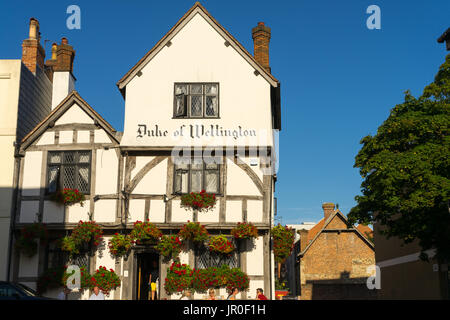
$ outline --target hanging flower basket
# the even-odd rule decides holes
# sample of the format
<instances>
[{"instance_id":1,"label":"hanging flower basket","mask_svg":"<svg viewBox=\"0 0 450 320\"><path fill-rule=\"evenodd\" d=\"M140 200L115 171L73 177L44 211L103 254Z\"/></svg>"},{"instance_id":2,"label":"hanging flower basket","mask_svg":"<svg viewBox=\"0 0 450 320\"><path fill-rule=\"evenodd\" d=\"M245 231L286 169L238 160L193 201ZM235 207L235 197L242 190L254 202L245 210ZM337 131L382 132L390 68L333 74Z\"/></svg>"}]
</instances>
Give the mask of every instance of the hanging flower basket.
<instances>
[{"instance_id":1,"label":"hanging flower basket","mask_svg":"<svg viewBox=\"0 0 450 320\"><path fill-rule=\"evenodd\" d=\"M242 239L247 239L258 238L258 229L251 223L243 222L239 222L236 227L231 230L231 233L235 239L241 240Z\"/></svg>"},{"instance_id":2,"label":"hanging flower basket","mask_svg":"<svg viewBox=\"0 0 450 320\"><path fill-rule=\"evenodd\" d=\"M37 253L38 245L36 240L40 240L40 244L45 244L48 239L48 232L44 224L40 223L34 223L26 226L22 229L19 237L15 244L15 249L27 256L30 257L34 256Z\"/></svg>"},{"instance_id":3,"label":"hanging flower basket","mask_svg":"<svg viewBox=\"0 0 450 320\"><path fill-rule=\"evenodd\" d=\"M191 240L196 243L201 243L207 240L209 236L208 232L204 226L197 222L192 222L188 221L188 223L184 225L181 229L178 234L181 239L186 240Z\"/></svg>"},{"instance_id":4,"label":"hanging flower basket","mask_svg":"<svg viewBox=\"0 0 450 320\"><path fill-rule=\"evenodd\" d=\"M79 202L81 206L83 206L85 199L85 195L77 189L67 188L62 189L64 190L60 190L55 193L52 198L53 200L66 206L70 206Z\"/></svg>"},{"instance_id":5,"label":"hanging flower basket","mask_svg":"<svg viewBox=\"0 0 450 320\"><path fill-rule=\"evenodd\" d=\"M271 232L272 232L273 244L273 249L276 262L280 263L284 263L284 262L290 255L294 246L294 242L295 236L291 228L279 224L273 228Z\"/></svg>"},{"instance_id":6,"label":"hanging flower basket","mask_svg":"<svg viewBox=\"0 0 450 320\"><path fill-rule=\"evenodd\" d=\"M81 253L80 251L84 252L89 251L92 245L97 246L102 240L102 236L103 232L100 226L93 221L86 222L80 221L76 227L75 227L70 236L67 236L61 239L60 246L62 250L67 251L72 255Z\"/></svg>"},{"instance_id":7,"label":"hanging flower basket","mask_svg":"<svg viewBox=\"0 0 450 320\"><path fill-rule=\"evenodd\" d=\"M206 212L211 209L215 207L216 202L216 198L215 194L206 193L204 189L200 192L192 192L188 194L181 196L181 206L190 209L196 210L200 212Z\"/></svg>"},{"instance_id":8,"label":"hanging flower basket","mask_svg":"<svg viewBox=\"0 0 450 320\"><path fill-rule=\"evenodd\" d=\"M219 236L214 236L209 239L209 241L208 246L210 251L213 252L223 254L230 254L233 250L234 252L235 248L234 244L227 239L224 235L217 235Z\"/></svg>"},{"instance_id":9,"label":"hanging flower basket","mask_svg":"<svg viewBox=\"0 0 450 320\"><path fill-rule=\"evenodd\" d=\"M162 236L160 241L157 245L156 248L160 253L160 254L166 258L170 258L177 259L182 249L183 244L178 236L174 235L166 235Z\"/></svg>"},{"instance_id":10,"label":"hanging flower basket","mask_svg":"<svg viewBox=\"0 0 450 320\"><path fill-rule=\"evenodd\" d=\"M126 256L129 252L132 246L133 242L133 241L131 237L132 236L115 233L109 242L108 247L111 254L113 256L117 258L119 257Z\"/></svg>"},{"instance_id":11,"label":"hanging flower basket","mask_svg":"<svg viewBox=\"0 0 450 320\"><path fill-rule=\"evenodd\" d=\"M139 221L135 221L133 229L130 234L130 236L134 243L139 244L156 244L162 235L162 233L158 227L151 223L147 220L146 222Z\"/></svg>"},{"instance_id":12,"label":"hanging flower basket","mask_svg":"<svg viewBox=\"0 0 450 320\"><path fill-rule=\"evenodd\" d=\"M100 266L96 271L97 272L93 275L91 277L89 285L90 289L93 289L96 285L105 295L109 295L110 291L118 288L121 284L120 278L116 274L113 269L106 270L108 269L104 266Z\"/></svg>"}]
</instances>

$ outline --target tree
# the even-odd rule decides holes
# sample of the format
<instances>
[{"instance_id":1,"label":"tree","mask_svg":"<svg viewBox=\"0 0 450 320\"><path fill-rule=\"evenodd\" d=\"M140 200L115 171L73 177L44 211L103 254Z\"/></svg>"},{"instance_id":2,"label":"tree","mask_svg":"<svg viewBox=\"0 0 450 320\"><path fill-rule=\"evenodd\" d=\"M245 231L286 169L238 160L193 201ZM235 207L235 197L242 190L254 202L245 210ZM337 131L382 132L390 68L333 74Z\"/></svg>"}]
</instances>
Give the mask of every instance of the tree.
<instances>
[{"instance_id":1,"label":"tree","mask_svg":"<svg viewBox=\"0 0 450 320\"><path fill-rule=\"evenodd\" d=\"M449 178L450 168L449 148L450 144L449 132L450 116L450 55L448 55L445 62L440 68L433 83L425 87L422 95L416 99L407 91L405 95L405 101L392 109L390 115L378 129L376 135L364 137L360 142L362 147L355 159L354 167L359 168L363 181L361 185L361 195L355 197L357 204L349 213L349 223L360 223L367 224L376 222L383 226L382 234L388 237L394 236L403 240L405 244L417 240L422 250L421 258L425 260L429 258L424 252L429 249L436 249L436 258L442 261L450 261L450 219L449 198L450 182Z\"/></svg>"}]
</instances>

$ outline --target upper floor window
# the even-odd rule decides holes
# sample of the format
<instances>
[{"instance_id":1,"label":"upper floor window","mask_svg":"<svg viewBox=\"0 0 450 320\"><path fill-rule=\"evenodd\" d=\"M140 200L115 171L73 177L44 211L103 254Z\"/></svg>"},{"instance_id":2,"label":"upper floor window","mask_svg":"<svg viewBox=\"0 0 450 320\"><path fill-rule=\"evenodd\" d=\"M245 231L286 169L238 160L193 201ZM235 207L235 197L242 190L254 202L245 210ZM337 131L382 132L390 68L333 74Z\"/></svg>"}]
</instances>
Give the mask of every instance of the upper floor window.
<instances>
[{"instance_id":1,"label":"upper floor window","mask_svg":"<svg viewBox=\"0 0 450 320\"><path fill-rule=\"evenodd\" d=\"M47 193L53 193L61 189L68 188L76 189L85 194L90 194L90 178L91 156L91 151L53 151L48 153L47 188Z\"/></svg>"},{"instance_id":2,"label":"upper floor window","mask_svg":"<svg viewBox=\"0 0 450 320\"><path fill-rule=\"evenodd\" d=\"M207 163L200 159L191 161L191 163L186 163L176 164L174 170L175 170L174 179L174 194L184 194L192 192L199 192L204 189L208 193L213 193L215 194L220 193L219 175L220 171L220 165L215 163Z\"/></svg>"},{"instance_id":3,"label":"upper floor window","mask_svg":"<svg viewBox=\"0 0 450 320\"><path fill-rule=\"evenodd\" d=\"M175 83L174 90L174 118L215 118L219 117L219 83Z\"/></svg>"}]
</instances>

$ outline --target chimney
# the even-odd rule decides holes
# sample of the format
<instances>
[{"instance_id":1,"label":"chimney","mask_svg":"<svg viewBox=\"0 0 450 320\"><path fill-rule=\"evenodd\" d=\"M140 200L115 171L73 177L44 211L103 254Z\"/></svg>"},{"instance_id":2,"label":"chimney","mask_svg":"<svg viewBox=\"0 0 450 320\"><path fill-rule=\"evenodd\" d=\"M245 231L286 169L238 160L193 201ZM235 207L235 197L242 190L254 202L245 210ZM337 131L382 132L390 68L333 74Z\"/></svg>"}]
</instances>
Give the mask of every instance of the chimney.
<instances>
[{"instance_id":1,"label":"chimney","mask_svg":"<svg viewBox=\"0 0 450 320\"><path fill-rule=\"evenodd\" d=\"M72 46L68 44L67 38L62 37L60 46L55 44L52 47L52 60L48 61L52 65L53 73L52 110L75 89L75 79L72 74L73 70L73 64L75 53Z\"/></svg>"},{"instance_id":2,"label":"chimney","mask_svg":"<svg viewBox=\"0 0 450 320\"><path fill-rule=\"evenodd\" d=\"M271 36L271 29L263 24L265 22L259 22L257 26L252 29L252 36L254 43L254 57L256 61L260 64L270 73L271 69L269 63L269 44Z\"/></svg>"},{"instance_id":3,"label":"chimney","mask_svg":"<svg viewBox=\"0 0 450 320\"><path fill-rule=\"evenodd\" d=\"M57 62L56 55L57 48L57 44L53 42L52 47L52 52L51 59L46 61L45 64L45 71L50 81L53 82L53 78L54 68Z\"/></svg>"},{"instance_id":4,"label":"chimney","mask_svg":"<svg viewBox=\"0 0 450 320\"><path fill-rule=\"evenodd\" d=\"M323 203L322 206L324 212L324 216L325 222L334 212L335 208L335 204L333 203Z\"/></svg>"},{"instance_id":5,"label":"chimney","mask_svg":"<svg viewBox=\"0 0 450 320\"><path fill-rule=\"evenodd\" d=\"M30 18L29 29L29 38L24 40L22 44L22 61L25 66L34 74L36 74L36 66L39 66L43 71L44 68L45 51L41 45L40 42L39 21L34 18Z\"/></svg>"}]
</instances>

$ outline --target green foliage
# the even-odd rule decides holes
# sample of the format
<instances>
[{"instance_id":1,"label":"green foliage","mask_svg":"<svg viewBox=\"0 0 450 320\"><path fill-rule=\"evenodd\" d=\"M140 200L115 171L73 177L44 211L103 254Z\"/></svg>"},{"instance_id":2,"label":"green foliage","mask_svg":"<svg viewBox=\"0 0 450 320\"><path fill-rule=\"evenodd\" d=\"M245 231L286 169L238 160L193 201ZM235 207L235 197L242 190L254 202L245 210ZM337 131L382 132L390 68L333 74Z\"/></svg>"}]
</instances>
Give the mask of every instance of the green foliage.
<instances>
[{"instance_id":1,"label":"green foliage","mask_svg":"<svg viewBox=\"0 0 450 320\"><path fill-rule=\"evenodd\" d=\"M231 268L227 265L223 265L219 268L212 267L203 269L191 269L189 265L174 262L168 270L164 286L168 294L179 292L187 289L191 289L196 292L200 293L204 293L210 288L218 288L225 287L229 289L236 287L241 291L246 291L249 287L249 276L238 268Z\"/></svg>"},{"instance_id":2,"label":"green foliage","mask_svg":"<svg viewBox=\"0 0 450 320\"><path fill-rule=\"evenodd\" d=\"M188 220L188 223L184 225L181 229L178 234L180 238L184 240L188 240L189 239L193 241L198 243L203 242L208 239L209 234L205 227L199 223L197 222L189 222Z\"/></svg>"},{"instance_id":3,"label":"green foliage","mask_svg":"<svg viewBox=\"0 0 450 320\"><path fill-rule=\"evenodd\" d=\"M67 236L61 239L60 245L61 249L70 253L71 255L78 254L88 248L90 244L92 244L97 247L102 240L102 236L103 232L100 226L93 221L84 222L80 220L77 226L73 230L70 236Z\"/></svg>"},{"instance_id":4,"label":"green foliage","mask_svg":"<svg viewBox=\"0 0 450 320\"><path fill-rule=\"evenodd\" d=\"M53 194L52 198L53 200L66 206L70 206L79 202L82 207L85 200L85 195L77 189L67 188L62 189L64 190L60 190Z\"/></svg>"},{"instance_id":5,"label":"green foliage","mask_svg":"<svg viewBox=\"0 0 450 320\"><path fill-rule=\"evenodd\" d=\"M210 194L205 192L205 190L201 190L201 192L193 192L186 194L181 197L181 206L190 209L198 210L200 212L205 212L215 207L216 202L216 198L215 194Z\"/></svg>"},{"instance_id":6,"label":"green foliage","mask_svg":"<svg viewBox=\"0 0 450 320\"><path fill-rule=\"evenodd\" d=\"M138 244L147 243L156 243L162 235L162 233L158 227L151 223L148 220L144 222L140 221L136 221L130 235L133 240Z\"/></svg>"},{"instance_id":7,"label":"green foliage","mask_svg":"<svg viewBox=\"0 0 450 320\"><path fill-rule=\"evenodd\" d=\"M167 293L168 294L172 294L177 292L181 292L184 290L192 287L192 281L193 271L189 265L178 263L180 262L173 262L171 267L167 269L167 276L165 279L164 287Z\"/></svg>"},{"instance_id":8,"label":"green foliage","mask_svg":"<svg viewBox=\"0 0 450 320\"><path fill-rule=\"evenodd\" d=\"M118 257L126 256L129 252L132 246L133 242L133 241L129 235L125 235L117 233L115 233L109 242L108 247L111 254L112 255L117 258Z\"/></svg>"},{"instance_id":9,"label":"green foliage","mask_svg":"<svg viewBox=\"0 0 450 320\"><path fill-rule=\"evenodd\" d=\"M258 229L251 223L243 222L239 222L236 227L231 230L231 234L237 239L245 239L258 238Z\"/></svg>"},{"instance_id":10,"label":"green foliage","mask_svg":"<svg viewBox=\"0 0 450 320\"><path fill-rule=\"evenodd\" d=\"M283 225L279 224L273 228L272 227L273 248L274 253L275 261L279 263L283 263L290 255L292 251L294 245L295 235L292 229L286 226L281 226Z\"/></svg>"},{"instance_id":11,"label":"green foliage","mask_svg":"<svg viewBox=\"0 0 450 320\"><path fill-rule=\"evenodd\" d=\"M208 245L210 251L222 254L230 254L233 250L234 252L235 248L234 244L227 239L226 236L222 235L216 235L218 236L214 236L210 237Z\"/></svg>"},{"instance_id":12,"label":"green foliage","mask_svg":"<svg viewBox=\"0 0 450 320\"><path fill-rule=\"evenodd\" d=\"M361 185L362 195L354 197L358 204L348 214L350 224L359 223L365 224L378 222L382 230L382 234L388 237L396 236L408 244L417 239L423 251L433 248L437 249L437 259L450 259L450 222L449 207L450 139L449 135L450 119L450 55L448 55L445 62L440 68L433 83L424 88L423 95L416 99L407 91L405 95L405 101L392 109L390 115L378 129L376 135L364 137L361 141L362 147L355 159L355 167L360 169L360 174L364 180Z\"/></svg>"},{"instance_id":13,"label":"green foliage","mask_svg":"<svg viewBox=\"0 0 450 320\"><path fill-rule=\"evenodd\" d=\"M40 244L44 244L48 239L48 232L44 224L40 223L33 223L33 224L25 226L21 231L20 235L15 244L15 249L27 256L30 257L34 256L37 253L38 245L36 241L38 239L40 240Z\"/></svg>"},{"instance_id":14,"label":"green foliage","mask_svg":"<svg viewBox=\"0 0 450 320\"><path fill-rule=\"evenodd\" d=\"M156 247L160 254L166 258L170 258L177 259L182 249L182 245L183 245L179 237L175 235L165 235L163 236L162 236L159 242Z\"/></svg>"},{"instance_id":15,"label":"green foliage","mask_svg":"<svg viewBox=\"0 0 450 320\"><path fill-rule=\"evenodd\" d=\"M120 286L121 282L120 279L114 271L113 269L106 270L108 269L105 267L101 266L97 269L95 274L91 276L91 279L89 283L89 288L92 289L97 285L101 291L106 295L109 295L110 291L115 289Z\"/></svg>"}]
</instances>

